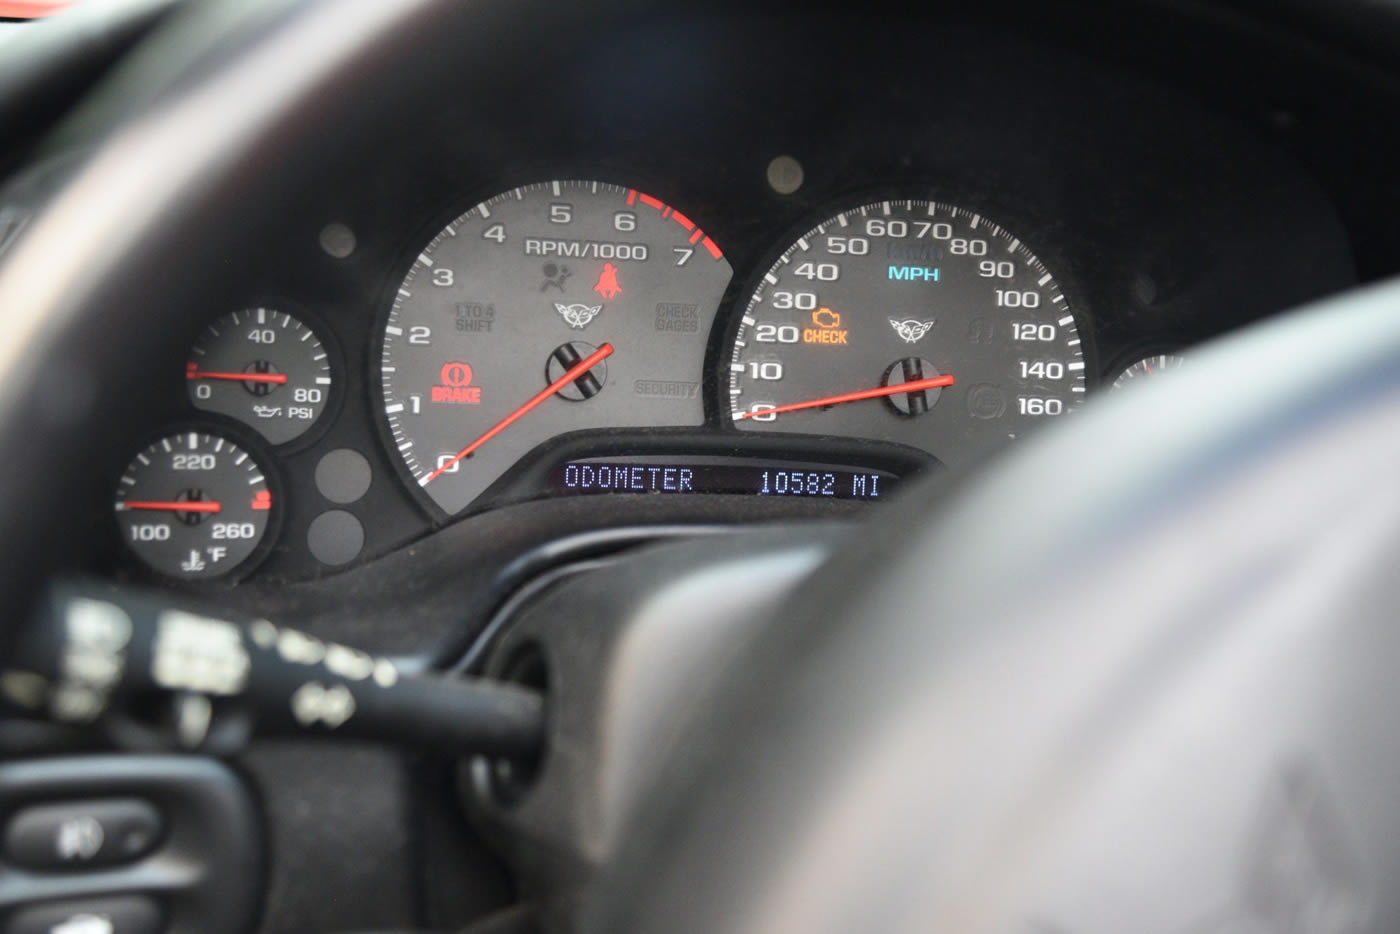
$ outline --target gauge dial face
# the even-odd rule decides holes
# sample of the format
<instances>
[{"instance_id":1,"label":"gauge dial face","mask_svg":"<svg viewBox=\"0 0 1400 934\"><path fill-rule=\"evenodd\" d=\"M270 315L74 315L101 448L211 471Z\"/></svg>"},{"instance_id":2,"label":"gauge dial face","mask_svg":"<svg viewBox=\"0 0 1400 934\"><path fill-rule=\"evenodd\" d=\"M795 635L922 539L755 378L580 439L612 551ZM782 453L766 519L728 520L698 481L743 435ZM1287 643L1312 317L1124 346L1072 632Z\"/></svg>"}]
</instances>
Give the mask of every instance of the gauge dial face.
<instances>
[{"instance_id":1,"label":"gauge dial face","mask_svg":"<svg viewBox=\"0 0 1400 934\"><path fill-rule=\"evenodd\" d=\"M701 425L704 345L717 307L732 273L718 246L691 219L653 197L628 188L591 181L563 181L524 186L488 199L451 222L418 253L396 294L384 328L380 375L390 440L415 484L446 514L460 512L528 450L560 433L587 428Z\"/></svg>"},{"instance_id":2,"label":"gauge dial face","mask_svg":"<svg viewBox=\"0 0 1400 934\"><path fill-rule=\"evenodd\" d=\"M265 470L250 453L220 435L190 431L162 438L137 455L119 480L114 506L122 539L135 555L154 570L174 578L191 580L217 578L233 572L253 559L270 526L274 505Z\"/></svg>"},{"instance_id":3,"label":"gauge dial face","mask_svg":"<svg viewBox=\"0 0 1400 934\"><path fill-rule=\"evenodd\" d=\"M1139 359L1124 369L1115 379L1111 386L1114 391L1120 390L1135 384L1141 384L1146 381L1180 367L1186 362L1182 356L1171 353L1158 353Z\"/></svg>"},{"instance_id":4,"label":"gauge dial face","mask_svg":"<svg viewBox=\"0 0 1400 934\"><path fill-rule=\"evenodd\" d=\"M732 420L740 430L812 433L897 442L919 447L949 464L965 463L1078 406L1085 391L1085 360L1075 318L1054 276L1017 236L971 211L936 202L909 200L872 203L836 214L795 241L761 279L744 312L720 382L728 387Z\"/></svg>"},{"instance_id":5,"label":"gauge dial face","mask_svg":"<svg viewBox=\"0 0 1400 934\"><path fill-rule=\"evenodd\" d=\"M258 431L271 444L283 444L303 435L324 412L333 382L328 353L314 332L305 324L283 311L260 307L233 312L210 324L193 348L185 370L191 401L199 408L238 419Z\"/></svg>"}]
</instances>

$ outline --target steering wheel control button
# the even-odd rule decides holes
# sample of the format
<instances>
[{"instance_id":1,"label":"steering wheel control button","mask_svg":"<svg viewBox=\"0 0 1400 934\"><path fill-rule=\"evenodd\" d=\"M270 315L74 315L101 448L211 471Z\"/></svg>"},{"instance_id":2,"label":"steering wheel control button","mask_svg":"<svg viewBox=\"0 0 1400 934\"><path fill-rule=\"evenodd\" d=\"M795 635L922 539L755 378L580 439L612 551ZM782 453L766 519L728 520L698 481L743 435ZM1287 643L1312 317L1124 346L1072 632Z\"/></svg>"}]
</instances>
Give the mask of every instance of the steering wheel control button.
<instances>
[{"instance_id":1,"label":"steering wheel control button","mask_svg":"<svg viewBox=\"0 0 1400 934\"><path fill-rule=\"evenodd\" d=\"M32 870L83 870L114 865L139 859L150 852L161 838L163 822L159 811L147 802L137 799L111 799L38 805L23 809L10 819L5 834L5 856L10 863Z\"/></svg>"},{"instance_id":2,"label":"steering wheel control button","mask_svg":"<svg viewBox=\"0 0 1400 934\"><path fill-rule=\"evenodd\" d=\"M366 457L357 451L347 448L340 448L326 453L317 464L314 477L318 492L327 500L342 505L356 502L364 496L372 483L372 468Z\"/></svg>"},{"instance_id":3,"label":"steering wheel control button","mask_svg":"<svg viewBox=\"0 0 1400 934\"><path fill-rule=\"evenodd\" d=\"M154 900L146 896L126 895L104 898L75 900L48 904L22 909L14 914L5 928L6 934L157 934L162 928L161 910Z\"/></svg>"},{"instance_id":4,"label":"steering wheel control button","mask_svg":"<svg viewBox=\"0 0 1400 934\"><path fill-rule=\"evenodd\" d=\"M343 510L330 510L316 517L309 526L307 536L308 548L317 561L329 566L339 566L348 563L359 555L364 545L365 535L363 524L352 514Z\"/></svg>"}]
</instances>

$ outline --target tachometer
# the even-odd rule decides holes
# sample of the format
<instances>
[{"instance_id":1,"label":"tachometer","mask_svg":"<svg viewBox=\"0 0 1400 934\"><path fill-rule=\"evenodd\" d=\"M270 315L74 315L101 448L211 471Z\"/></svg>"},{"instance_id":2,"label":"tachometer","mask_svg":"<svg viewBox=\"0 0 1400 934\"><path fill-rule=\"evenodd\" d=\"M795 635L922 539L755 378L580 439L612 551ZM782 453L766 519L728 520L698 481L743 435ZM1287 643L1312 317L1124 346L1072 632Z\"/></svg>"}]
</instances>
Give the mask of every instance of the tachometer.
<instances>
[{"instance_id":1,"label":"tachometer","mask_svg":"<svg viewBox=\"0 0 1400 934\"><path fill-rule=\"evenodd\" d=\"M718 304L732 273L718 246L690 218L653 197L628 188L591 181L556 181L520 187L488 199L451 222L418 253L396 294L384 328L380 369L384 408L392 444L416 485L447 514L461 511L530 448L558 434L585 428L703 424L702 376L705 343Z\"/></svg>"},{"instance_id":2,"label":"tachometer","mask_svg":"<svg viewBox=\"0 0 1400 934\"><path fill-rule=\"evenodd\" d=\"M1073 410L1086 389L1084 349L1073 312L1053 275L1018 237L975 212L937 202L904 200L872 203L836 214L797 239L762 277L745 310L725 365L732 420L742 430L797 432L893 441L920 447L948 463L968 461L1040 423Z\"/></svg>"}]
</instances>

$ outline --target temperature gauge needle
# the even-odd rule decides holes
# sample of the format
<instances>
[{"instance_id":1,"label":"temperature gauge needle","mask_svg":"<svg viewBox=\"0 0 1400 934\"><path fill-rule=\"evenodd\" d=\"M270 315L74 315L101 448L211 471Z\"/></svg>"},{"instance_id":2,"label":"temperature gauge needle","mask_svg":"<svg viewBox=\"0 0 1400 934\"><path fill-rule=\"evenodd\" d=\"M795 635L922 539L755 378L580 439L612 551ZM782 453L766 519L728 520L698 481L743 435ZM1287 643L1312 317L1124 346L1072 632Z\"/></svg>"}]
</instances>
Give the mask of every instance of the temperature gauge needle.
<instances>
[{"instance_id":1,"label":"temperature gauge needle","mask_svg":"<svg viewBox=\"0 0 1400 934\"><path fill-rule=\"evenodd\" d=\"M118 501L117 508L131 510L174 511L209 513L219 513L222 509L222 504L214 501Z\"/></svg>"},{"instance_id":2,"label":"temperature gauge needle","mask_svg":"<svg viewBox=\"0 0 1400 934\"><path fill-rule=\"evenodd\" d=\"M187 380L207 379L278 384L287 384L288 378L286 373L258 373L220 372L187 370Z\"/></svg>"},{"instance_id":3,"label":"temperature gauge needle","mask_svg":"<svg viewBox=\"0 0 1400 934\"><path fill-rule=\"evenodd\" d=\"M570 368L538 394L513 411L454 456L419 481L421 486L425 486L545 401L588 371L594 366L612 354L615 348L609 343L604 343L595 351Z\"/></svg>"},{"instance_id":4,"label":"temperature gauge needle","mask_svg":"<svg viewBox=\"0 0 1400 934\"><path fill-rule=\"evenodd\" d=\"M753 417L774 415L783 413L889 396L905 393L952 386L956 382L952 374L939 376L805 401L777 406L773 408L736 413L734 417L735 421Z\"/></svg>"}]
</instances>

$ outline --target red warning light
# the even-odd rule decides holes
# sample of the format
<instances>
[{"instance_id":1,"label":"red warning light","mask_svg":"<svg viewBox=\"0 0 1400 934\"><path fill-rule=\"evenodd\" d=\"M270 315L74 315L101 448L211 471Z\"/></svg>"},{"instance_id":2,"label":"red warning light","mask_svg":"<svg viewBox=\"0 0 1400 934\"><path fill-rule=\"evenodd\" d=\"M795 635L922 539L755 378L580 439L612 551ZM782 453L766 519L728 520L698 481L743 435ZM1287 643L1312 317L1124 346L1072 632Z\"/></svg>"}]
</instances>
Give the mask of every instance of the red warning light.
<instances>
[{"instance_id":1,"label":"red warning light","mask_svg":"<svg viewBox=\"0 0 1400 934\"><path fill-rule=\"evenodd\" d=\"M440 380L442 384L451 387L464 387L471 383L473 373L469 365L462 362L449 362L442 367L440 373Z\"/></svg>"},{"instance_id":2,"label":"red warning light","mask_svg":"<svg viewBox=\"0 0 1400 934\"><path fill-rule=\"evenodd\" d=\"M617 267L610 263L606 262L593 290L606 299L612 299L623 292L617 277L618 271Z\"/></svg>"},{"instance_id":3,"label":"red warning light","mask_svg":"<svg viewBox=\"0 0 1400 934\"><path fill-rule=\"evenodd\" d=\"M440 385L431 386L430 400L435 403L470 404L480 404L482 393L481 386L470 386L473 376L473 370L466 362L454 361L443 365L440 370Z\"/></svg>"},{"instance_id":4,"label":"red warning light","mask_svg":"<svg viewBox=\"0 0 1400 934\"><path fill-rule=\"evenodd\" d=\"M272 505L272 497L270 491L266 490L261 490L256 493L251 502L251 509L257 511L266 511L271 509Z\"/></svg>"}]
</instances>

